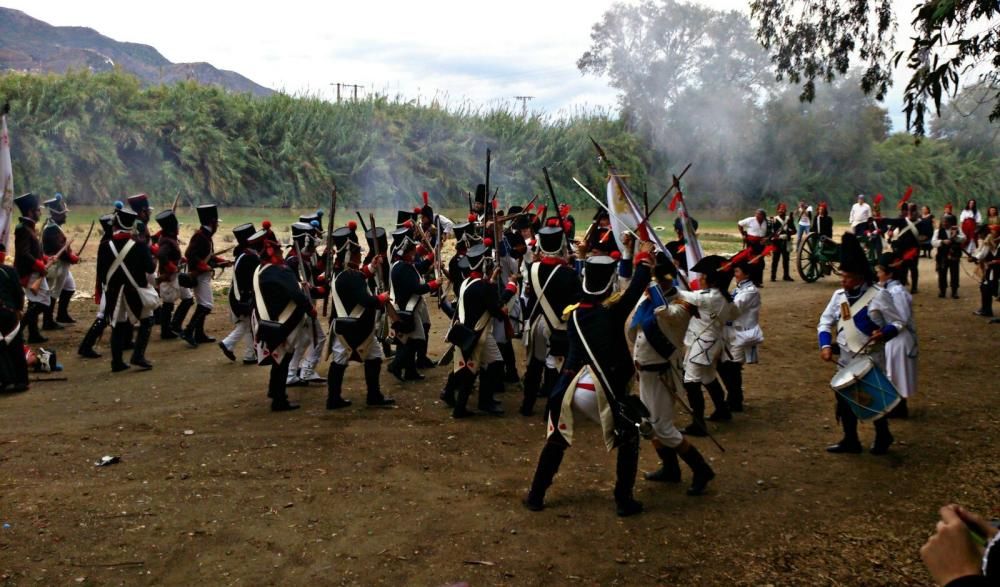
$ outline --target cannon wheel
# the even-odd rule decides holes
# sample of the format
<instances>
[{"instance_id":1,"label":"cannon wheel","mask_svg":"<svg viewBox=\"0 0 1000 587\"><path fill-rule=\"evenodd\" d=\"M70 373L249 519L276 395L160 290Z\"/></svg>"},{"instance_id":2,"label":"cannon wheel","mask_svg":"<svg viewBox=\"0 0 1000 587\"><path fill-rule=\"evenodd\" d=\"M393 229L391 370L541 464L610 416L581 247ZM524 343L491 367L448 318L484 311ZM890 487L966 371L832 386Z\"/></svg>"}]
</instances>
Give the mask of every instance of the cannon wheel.
<instances>
[{"instance_id":1,"label":"cannon wheel","mask_svg":"<svg viewBox=\"0 0 1000 587\"><path fill-rule=\"evenodd\" d=\"M810 232L803 241L797 255L797 270L802 280L808 283L814 282L823 275L822 261L820 259L819 250L821 246L821 238L818 233Z\"/></svg>"}]
</instances>

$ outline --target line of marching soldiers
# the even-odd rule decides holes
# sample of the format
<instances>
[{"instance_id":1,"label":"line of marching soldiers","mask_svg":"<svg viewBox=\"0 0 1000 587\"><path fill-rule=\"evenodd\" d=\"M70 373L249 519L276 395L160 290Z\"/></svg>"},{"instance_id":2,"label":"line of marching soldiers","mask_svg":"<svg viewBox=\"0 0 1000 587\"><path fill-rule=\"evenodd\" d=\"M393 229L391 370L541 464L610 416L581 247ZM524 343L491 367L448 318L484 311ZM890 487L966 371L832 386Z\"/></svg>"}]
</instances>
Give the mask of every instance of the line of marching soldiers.
<instances>
[{"instance_id":1,"label":"line of marching soldiers","mask_svg":"<svg viewBox=\"0 0 1000 587\"><path fill-rule=\"evenodd\" d=\"M730 259L709 255L691 269L701 275L701 289L688 292L683 237L656 252L652 244L627 234L619 247L605 211L599 212L579 244L575 238L575 221L565 205L549 217L544 207L497 209L480 185L466 222L457 223L434 213L429 204L398 216L395 230L364 226L365 252L354 221L331 231L332 246L320 253L324 235L322 214L306 216L291 226L291 242L281 244L266 221L260 231L248 223L232 229L237 243L230 262L215 251L213 240L219 221L215 205L198 206L199 226L182 253L176 215L168 209L152 217L160 231L149 234L150 206L146 195L134 196L100 219L104 230L97 256L99 312L78 351L84 357L98 356L92 346L110 324L112 371L152 368L144 353L157 322L163 339L180 338L192 347L215 341L204 332L205 319L213 309L211 281L213 270L233 265L229 302L234 328L218 345L230 360L236 360L236 345L245 340L244 362L270 367L268 392L274 412L297 409L287 398L287 385L324 381L315 368L328 354L327 409L351 405L342 395L345 370L352 361L363 365L369 406L391 406L395 402L382 393L379 380L383 360L393 354L387 370L402 382L423 379L418 370L436 364L426 356L431 321L426 296L433 294L450 321L446 337L454 360L441 397L457 419L473 415L468 404L478 380L478 410L501 415L495 396L506 381L519 381L513 343L519 336L527 351L520 413L533 415L538 398L544 398L548 435L525 505L538 510L573 436L574 418L586 417L600 423L608 449L618 448L616 503L619 515L637 514L643 507L631 496L637 470L640 434L653 440L663 468L646 475L652 481L680 482L679 458L694 471L688 494L702 495L715 474L687 436L707 436L706 420L725 421L742 408L742 364L756 362L756 346L764 339L757 321L761 300L750 276L754 260L748 249ZM682 430L674 422L674 404L683 390L694 421ZM453 234L457 252L446 264L440 255L444 235ZM321 300L330 305L330 324L326 330L316 308ZM706 419L704 387L716 408ZM727 290L734 276L739 283L732 297ZM639 396L630 395L637 380Z\"/></svg>"}]
</instances>

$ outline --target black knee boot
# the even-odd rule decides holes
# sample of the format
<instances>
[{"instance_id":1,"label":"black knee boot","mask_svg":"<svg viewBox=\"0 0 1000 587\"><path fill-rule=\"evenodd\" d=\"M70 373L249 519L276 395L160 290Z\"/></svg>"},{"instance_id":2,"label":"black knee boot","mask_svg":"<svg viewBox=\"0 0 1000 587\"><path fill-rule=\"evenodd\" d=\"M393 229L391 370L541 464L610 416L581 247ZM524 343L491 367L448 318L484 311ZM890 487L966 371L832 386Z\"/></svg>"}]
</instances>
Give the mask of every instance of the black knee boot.
<instances>
[{"instance_id":1,"label":"black knee boot","mask_svg":"<svg viewBox=\"0 0 1000 587\"><path fill-rule=\"evenodd\" d=\"M150 317L141 320L136 336L133 352L130 360L130 364L139 367L143 370L148 370L154 367L145 357L145 352L149 342L154 324L154 318Z\"/></svg>"},{"instance_id":2,"label":"black knee boot","mask_svg":"<svg viewBox=\"0 0 1000 587\"><path fill-rule=\"evenodd\" d=\"M533 511L540 511L545 508L544 500L547 489L551 486L554 476L558 471L566 449L565 441L550 437L544 445L540 455L529 491L523 502L526 507Z\"/></svg>"},{"instance_id":3,"label":"black knee boot","mask_svg":"<svg viewBox=\"0 0 1000 587\"><path fill-rule=\"evenodd\" d=\"M29 302L23 317L22 322L28 333L27 343L43 343L49 340L42 336L39 330L38 323L38 318L45 308L42 304L35 302Z\"/></svg>"},{"instance_id":4,"label":"black knee boot","mask_svg":"<svg viewBox=\"0 0 1000 587\"><path fill-rule=\"evenodd\" d=\"M435 362L428 358L427 354L428 350L428 340L426 337L423 341L417 341L415 348L416 353L415 362L415 366L420 369L430 369L437 366ZM424 324L425 336L429 337L430 333L430 324Z\"/></svg>"},{"instance_id":5,"label":"black knee boot","mask_svg":"<svg viewBox=\"0 0 1000 587\"><path fill-rule=\"evenodd\" d=\"M744 401L742 373L743 364L736 362L726 361L719 364L718 372L727 393L726 400L726 404L730 412L743 412L743 399Z\"/></svg>"},{"instance_id":6,"label":"black knee boot","mask_svg":"<svg viewBox=\"0 0 1000 587\"><path fill-rule=\"evenodd\" d=\"M693 474L692 484L688 489L686 493L690 496L699 496L705 493L708 484L715 476L714 472L697 449L689 443L685 442L678 454L692 470Z\"/></svg>"},{"instance_id":7,"label":"black knee boot","mask_svg":"<svg viewBox=\"0 0 1000 587\"><path fill-rule=\"evenodd\" d=\"M639 444L638 437L627 441L618 447L616 467L616 482L614 490L614 495L618 517L624 517L634 515L643 511L643 504L634 499L633 492L637 471L639 452Z\"/></svg>"},{"instance_id":8,"label":"black knee boot","mask_svg":"<svg viewBox=\"0 0 1000 587\"><path fill-rule=\"evenodd\" d=\"M503 365L502 361L497 361L487 365L485 370L481 371L480 379L478 409L491 415L503 415L504 411L500 405L495 399L495 394L498 387L502 389L503 381Z\"/></svg>"},{"instance_id":9,"label":"black knee boot","mask_svg":"<svg viewBox=\"0 0 1000 587\"><path fill-rule=\"evenodd\" d=\"M43 319L42 330L61 330L65 328L62 325L56 322L53 318L58 300L57 298L51 298L50 296L48 305L43 308Z\"/></svg>"},{"instance_id":10,"label":"black knee boot","mask_svg":"<svg viewBox=\"0 0 1000 587\"><path fill-rule=\"evenodd\" d=\"M215 338L207 335L205 332L205 323L208 316L212 311L212 308L198 305L198 309L200 310L200 317L197 322L194 334L196 342L200 344L207 343L212 343L217 342Z\"/></svg>"},{"instance_id":11,"label":"black knee boot","mask_svg":"<svg viewBox=\"0 0 1000 587\"><path fill-rule=\"evenodd\" d=\"M78 350L78 354L84 358L99 358L102 356L94 350L94 346L106 327L106 321L102 318L96 318L88 330L80 344Z\"/></svg>"},{"instance_id":12,"label":"black knee boot","mask_svg":"<svg viewBox=\"0 0 1000 587\"><path fill-rule=\"evenodd\" d=\"M353 403L349 400L342 399L342 385L347 366L331 362L327 378L327 390L326 409L333 410L348 407Z\"/></svg>"},{"instance_id":13,"label":"black knee boot","mask_svg":"<svg viewBox=\"0 0 1000 587\"><path fill-rule=\"evenodd\" d=\"M732 416L727 405L725 398L725 393L718 379L716 379L705 385L713 402L714 407L714 411L708 419L711 421L728 421L732 419Z\"/></svg>"},{"instance_id":14,"label":"black knee boot","mask_svg":"<svg viewBox=\"0 0 1000 587\"><path fill-rule=\"evenodd\" d=\"M61 323L72 324L76 322L73 318L69 316L68 311L69 304L75 292L74 290L64 290L60 294L58 301L58 310L55 320Z\"/></svg>"},{"instance_id":15,"label":"black knee boot","mask_svg":"<svg viewBox=\"0 0 1000 587\"><path fill-rule=\"evenodd\" d=\"M113 372L120 372L128 369L130 366L123 361L123 356L125 349L126 338L128 335L127 322L121 322L112 325L111 339L110 343L112 359L111 368Z\"/></svg>"},{"instance_id":16,"label":"black knee boot","mask_svg":"<svg viewBox=\"0 0 1000 587\"><path fill-rule=\"evenodd\" d=\"M692 423L681 431L685 434L691 436L707 436L707 432L704 418L705 402L700 382L689 382L685 381L683 385L687 396L693 419Z\"/></svg>"},{"instance_id":17,"label":"black knee boot","mask_svg":"<svg viewBox=\"0 0 1000 587\"><path fill-rule=\"evenodd\" d=\"M416 362L419 351L426 344L426 340L410 339L403 348L397 350L402 352L401 361L403 372L403 379L406 381L416 381L425 379L425 377L416 370Z\"/></svg>"},{"instance_id":18,"label":"black knee boot","mask_svg":"<svg viewBox=\"0 0 1000 587\"><path fill-rule=\"evenodd\" d=\"M519 411L522 416L532 416L534 407L542 381L545 366L545 362L532 357L529 361L523 381L523 400Z\"/></svg>"},{"instance_id":19,"label":"black knee boot","mask_svg":"<svg viewBox=\"0 0 1000 587\"><path fill-rule=\"evenodd\" d=\"M394 399L384 396L381 391L380 386L380 375L382 363L382 359L373 359L364 362L364 372L367 392L366 397L366 404L371 407L382 407L391 406L396 403Z\"/></svg>"},{"instance_id":20,"label":"black knee boot","mask_svg":"<svg viewBox=\"0 0 1000 587\"><path fill-rule=\"evenodd\" d=\"M271 406L271 410L275 412L297 410L300 406L297 404L293 404L288 401L286 389L286 382L292 357L292 353L288 352L280 363L274 363L271 367L269 378L268 397L272 399Z\"/></svg>"},{"instance_id":21,"label":"black knee boot","mask_svg":"<svg viewBox=\"0 0 1000 587\"><path fill-rule=\"evenodd\" d=\"M559 373L558 369L545 367L543 373L542 387L539 390L539 396L546 398L550 396L555 385L559 377Z\"/></svg>"},{"instance_id":22,"label":"black knee boot","mask_svg":"<svg viewBox=\"0 0 1000 587\"><path fill-rule=\"evenodd\" d=\"M503 343L498 343L498 347L502 358L504 367L503 380L504 383L516 383L520 382L520 377L517 370L516 357L512 341L508 341Z\"/></svg>"},{"instance_id":23,"label":"black knee boot","mask_svg":"<svg viewBox=\"0 0 1000 587\"><path fill-rule=\"evenodd\" d=\"M882 417L877 419L873 422L876 434L874 442L869 452L874 455L883 455L887 453L889 448L895 439L890 432L888 418Z\"/></svg>"},{"instance_id":24,"label":"black knee boot","mask_svg":"<svg viewBox=\"0 0 1000 587\"><path fill-rule=\"evenodd\" d=\"M163 303L159 310L160 334L161 340L177 339L177 335L172 328L172 320L174 309L174 303Z\"/></svg>"},{"instance_id":25,"label":"black knee boot","mask_svg":"<svg viewBox=\"0 0 1000 587\"><path fill-rule=\"evenodd\" d=\"M843 438L837 443L826 448L827 452L836 453L846 453L857 454L862 452L862 448L857 433L857 418L846 401L838 395L837 400L836 414L841 423L843 431Z\"/></svg>"},{"instance_id":26,"label":"black knee boot","mask_svg":"<svg viewBox=\"0 0 1000 587\"><path fill-rule=\"evenodd\" d=\"M472 388L475 382L475 374L464 368L453 374L453 378L454 384L457 390L457 396L453 408L452 417L457 419L469 417L475 414L467 409L467 403L472 391Z\"/></svg>"},{"instance_id":27,"label":"black knee boot","mask_svg":"<svg viewBox=\"0 0 1000 587\"><path fill-rule=\"evenodd\" d=\"M456 377L454 372L450 372L448 376L444 387L439 397L439 398L446 406L454 408L456 404Z\"/></svg>"},{"instance_id":28,"label":"black knee boot","mask_svg":"<svg viewBox=\"0 0 1000 587\"><path fill-rule=\"evenodd\" d=\"M987 281L980 284L981 308L975 312L977 315L989 317L993 316L992 307L992 293Z\"/></svg>"},{"instance_id":29,"label":"black knee boot","mask_svg":"<svg viewBox=\"0 0 1000 587\"><path fill-rule=\"evenodd\" d=\"M676 483L681 481L681 472L679 466L677 453L675 449L661 444L657 445L654 444L656 452L661 460L661 468L656 471L644 474L645 479L651 481Z\"/></svg>"},{"instance_id":30,"label":"black knee boot","mask_svg":"<svg viewBox=\"0 0 1000 587\"><path fill-rule=\"evenodd\" d=\"M180 337L184 329L183 325L189 311L194 304L193 299L183 299L177 307L170 322L170 330Z\"/></svg>"},{"instance_id":31,"label":"black knee boot","mask_svg":"<svg viewBox=\"0 0 1000 587\"><path fill-rule=\"evenodd\" d=\"M131 322L122 322L123 338L123 350L134 350L134 339L135 329Z\"/></svg>"}]
</instances>

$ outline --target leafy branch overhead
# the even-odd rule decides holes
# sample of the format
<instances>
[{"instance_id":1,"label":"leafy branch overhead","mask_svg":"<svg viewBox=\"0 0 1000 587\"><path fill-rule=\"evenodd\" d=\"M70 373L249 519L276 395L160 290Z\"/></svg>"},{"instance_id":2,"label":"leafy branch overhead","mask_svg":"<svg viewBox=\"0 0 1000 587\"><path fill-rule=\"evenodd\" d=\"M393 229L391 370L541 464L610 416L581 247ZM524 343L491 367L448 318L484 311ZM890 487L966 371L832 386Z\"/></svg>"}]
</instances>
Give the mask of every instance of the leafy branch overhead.
<instances>
[{"instance_id":1,"label":"leafy branch overhead","mask_svg":"<svg viewBox=\"0 0 1000 587\"><path fill-rule=\"evenodd\" d=\"M915 32L908 51L895 50L895 40L900 16L894 12L892 0L752 0L750 4L757 39L770 53L779 79L802 85L801 100L810 101L815 97L817 80L828 82L847 73L855 59L862 67L861 86L862 90L882 101L891 83L893 70L904 60L910 75L903 97L908 130L923 137L930 106L940 114L944 96L956 96L961 83L975 82L993 89L993 104L990 121L1000 120L1000 5L996 0L934 0L918 4L913 12L912 25Z\"/></svg>"}]
</instances>

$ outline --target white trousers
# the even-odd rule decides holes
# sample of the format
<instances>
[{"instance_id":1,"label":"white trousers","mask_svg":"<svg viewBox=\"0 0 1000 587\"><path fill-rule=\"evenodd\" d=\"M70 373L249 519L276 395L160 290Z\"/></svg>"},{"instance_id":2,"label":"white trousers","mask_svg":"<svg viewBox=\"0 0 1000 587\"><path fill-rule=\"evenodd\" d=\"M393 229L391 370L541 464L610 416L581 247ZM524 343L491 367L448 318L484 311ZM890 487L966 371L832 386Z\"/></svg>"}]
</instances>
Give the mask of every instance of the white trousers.
<instances>
[{"instance_id":1,"label":"white trousers","mask_svg":"<svg viewBox=\"0 0 1000 587\"><path fill-rule=\"evenodd\" d=\"M256 356L250 318L249 316L237 317L233 330L222 340L222 344L231 351L235 349L236 345L241 341L245 341L244 360L255 360Z\"/></svg>"},{"instance_id":2,"label":"white trousers","mask_svg":"<svg viewBox=\"0 0 1000 587\"><path fill-rule=\"evenodd\" d=\"M164 303L174 303L179 300L187 300L192 299L193 295L191 289L182 287L179 284L178 274L175 273L170 280L164 281L159 284L159 293L161 298Z\"/></svg>"},{"instance_id":3,"label":"white trousers","mask_svg":"<svg viewBox=\"0 0 1000 587\"><path fill-rule=\"evenodd\" d=\"M213 294L211 285L212 279L211 271L197 275L196 284L193 289L193 293L197 304L210 309L214 308Z\"/></svg>"},{"instance_id":4,"label":"white trousers","mask_svg":"<svg viewBox=\"0 0 1000 587\"><path fill-rule=\"evenodd\" d=\"M640 399L650 412L648 420L652 427L656 438L668 447L675 448L680 445L683 440L683 436L674 423L675 412L673 395L667 387L664 377L671 377L669 373L664 374L654 371L638 371ZM672 390L678 392L681 390Z\"/></svg>"},{"instance_id":5,"label":"white trousers","mask_svg":"<svg viewBox=\"0 0 1000 587\"><path fill-rule=\"evenodd\" d=\"M347 365L349 361L351 354L348 348L344 345L339 338L332 334L333 337L331 349L331 361L336 364L341 365ZM363 359L365 361L380 359L384 358L382 346L378 341L373 338Z\"/></svg>"}]
</instances>

